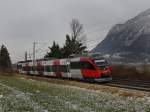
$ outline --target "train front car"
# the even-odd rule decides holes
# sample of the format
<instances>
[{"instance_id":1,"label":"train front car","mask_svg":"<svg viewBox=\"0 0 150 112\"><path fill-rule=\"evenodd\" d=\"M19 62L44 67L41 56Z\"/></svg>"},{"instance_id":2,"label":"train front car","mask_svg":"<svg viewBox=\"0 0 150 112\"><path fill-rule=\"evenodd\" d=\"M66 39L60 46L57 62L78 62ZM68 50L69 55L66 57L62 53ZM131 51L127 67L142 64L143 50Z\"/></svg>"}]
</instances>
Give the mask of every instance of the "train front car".
<instances>
[{"instance_id":1,"label":"train front car","mask_svg":"<svg viewBox=\"0 0 150 112\"><path fill-rule=\"evenodd\" d=\"M108 64L106 60L104 59L100 59L98 60L94 60L95 63L97 67L98 67L101 72L100 74L100 78L98 79L94 79L99 82L106 81L111 81L112 79L111 73L112 69Z\"/></svg>"},{"instance_id":2,"label":"train front car","mask_svg":"<svg viewBox=\"0 0 150 112\"><path fill-rule=\"evenodd\" d=\"M90 57L92 61L95 65L97 69L98 72L99 70L100 75L99 73L99 78L95 78L95 81L99 82L112 81L112 75L111 77L112 68L108 63L106 59L100 54L98 53L93 53L95 54L90 54L89 57Z\"/></svg>"}]
</instances>

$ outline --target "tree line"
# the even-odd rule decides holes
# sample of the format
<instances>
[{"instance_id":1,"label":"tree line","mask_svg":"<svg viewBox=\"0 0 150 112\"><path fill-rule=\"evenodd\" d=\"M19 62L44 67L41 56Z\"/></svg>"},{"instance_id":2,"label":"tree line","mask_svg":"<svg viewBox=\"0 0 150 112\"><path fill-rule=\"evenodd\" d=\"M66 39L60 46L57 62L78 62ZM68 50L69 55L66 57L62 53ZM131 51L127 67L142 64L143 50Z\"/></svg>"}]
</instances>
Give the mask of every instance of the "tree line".
<instances>
[{"instance_id":1,"label":"tree line","mask_svg":"<svg viewBox=\"0 0 150 112\"><path fill-rule=\"evenodd\" d=\"M52 46L50 48L49 46L50 52L47 52L47 53L44 58L68 58L70 55L75 54L80 54L85 53L87 52L86 48L87 48L85 44L84 45L85 41L85 36L83 30L83 25L77 20L79 19L73 19L70 24L71 33L66 35L65 45L64 43L63 47L60 47L59 44L54 41Z\"/></svg>"},{"instance_id":2,"label":"tree line","mask_svg":"<svg viewBox=\"0 0 150 112\"><path fill-rule=\"evenodd\" d=\"M0 71L2 71L11 70L12 66L11 60L7 49L3 44L0 48Z\"/></svg>"}]
</instances>

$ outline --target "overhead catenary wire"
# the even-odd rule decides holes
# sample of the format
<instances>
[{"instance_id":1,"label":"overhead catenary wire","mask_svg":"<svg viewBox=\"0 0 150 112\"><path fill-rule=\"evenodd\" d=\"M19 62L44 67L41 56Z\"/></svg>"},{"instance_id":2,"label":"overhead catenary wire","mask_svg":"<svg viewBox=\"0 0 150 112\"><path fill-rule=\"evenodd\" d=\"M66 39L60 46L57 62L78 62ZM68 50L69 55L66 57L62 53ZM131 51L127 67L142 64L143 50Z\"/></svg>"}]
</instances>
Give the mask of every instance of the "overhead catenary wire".
<instances>
[{"instance_id":1,"label":"overhead catenary wire","mask_svg":"<svg viewBox=\"0 0 150 112\"><path fill-rule=\"evenodd\" d=\"M41 48L37 48L35 51L37 57L41 56L42 54L45 55L43 54L47 55L45 54L51 50L47 49L46 50L46 46L48 49L48 45L52 44L52 42L37 42L38 45L41 44L43 45L39 47ZM101 40L102 42L102 38L99 37L94 39L88 40L90 39L82 41L82 43L86 45L88 49L92 49L90 48L93 47L97 45ZM89 35L94 34L92 33L99 35L97 34L101 34L100 33L96 31L105 30L100 27L97 28L95 30L86 32L85 33ZM30 51L28 51L28 58L31 59L31 58L33 55L34 54Z\"/></svg>"},{"instance_id":2,"label":"overhead catenary wire","mask_svg":"<svg viewBox=\"0 0 150 112\"><path fill-rule=\"evenodd\" d=\"M44 45L43 45L39 48L35 50L36 56L36 58L40 58L45 55L47 55L45 54L51 50L47 49L44 48L47 47L48 48L48 44L50 43L45 44L44 42ZM83 44L88 43L87 46L88 47L94 47L97 43L97 42L101 40L98 38L95 39L89 40L82 42ZM28 59L31 60L33 59L31 57L34 55L32 54L34 53L28 52ZM20 59L24 59L24 56L20 56ZM94 43L96 40L96 44L95 42L94 44L93 46L93 41ZM92 45L90 45L91 43Z\"/></svg>"},{"instance_id":3,"label":"overhead catenary wire","mask_svg":"<svg viewBox=\"0 0 150 112\"><path fill-rule=\"evenodd\" d=\"M45 43L43 43L43 45L39 48L35 50L36 56L38 58L45 54L46 56L46 53L50 51L49 49L45 49L45 47L49 48L48 47L49 42ZM97 39L88 40L81 43L85 44L83 43L88 43L87 46L88 47L94 47L97 43L97 41L101 41L100 40L99 38L95 38ZM33 59L31 58L33 55L34 54L29 51L28 54L28 59L31 60ZM90 45L88 44L93 44L93 42L95 42L96 40L96 43L94 45ZM20 59L24 59L24 56L20 56ZM19 60L19 59L18 58L18 60Z\"/></svg>"}]
</instances>

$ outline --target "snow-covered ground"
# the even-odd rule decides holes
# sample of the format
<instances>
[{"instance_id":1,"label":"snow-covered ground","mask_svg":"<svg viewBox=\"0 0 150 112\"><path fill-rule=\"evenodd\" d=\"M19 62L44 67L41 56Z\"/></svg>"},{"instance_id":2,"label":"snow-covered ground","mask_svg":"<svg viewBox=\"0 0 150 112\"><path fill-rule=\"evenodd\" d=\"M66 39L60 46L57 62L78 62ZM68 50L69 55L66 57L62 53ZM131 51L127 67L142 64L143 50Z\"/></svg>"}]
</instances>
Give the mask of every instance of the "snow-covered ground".
<instances>
[{"instance_id":1,"label":"snow-covered ground","mask_svg":"<svg viewBox=\"0 0 150 112\"><path fill-rule=\"evenodd\" d=\"M73 86L69 86L44 82L28 79L21 77L16 77L0 76L0 112L9 112L7 111L14 112L150 112L150 94L145 92L126 90L127 89L122 89L99 86L98 85L99 89L93 89L96 87L92 84L90 89Z\"/></svg>"}]
</instances>

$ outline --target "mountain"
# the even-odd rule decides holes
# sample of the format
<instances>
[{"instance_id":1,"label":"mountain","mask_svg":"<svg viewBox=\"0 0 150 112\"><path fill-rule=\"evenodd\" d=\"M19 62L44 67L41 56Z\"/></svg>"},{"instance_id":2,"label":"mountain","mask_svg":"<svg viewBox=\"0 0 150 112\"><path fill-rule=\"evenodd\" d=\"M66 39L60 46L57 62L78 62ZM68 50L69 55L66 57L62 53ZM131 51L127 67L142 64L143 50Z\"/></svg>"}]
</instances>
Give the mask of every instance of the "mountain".
<instances>
[{"instance_id":1,"label":"mountain","mask_svg":"<svg viewBox=\"0 0 150 112\"><path fill-rule=\"evenodd\" d=\"M147 10L141 13L135 17L129 20L123 24L118 24L111 28L111 29L104 40L95 47L92 51L96 52L100 52L105 55L111 57L113 60L118 61L133 62L137 62L150 61L150 9Z\"/></svg>"}]
</instances>

